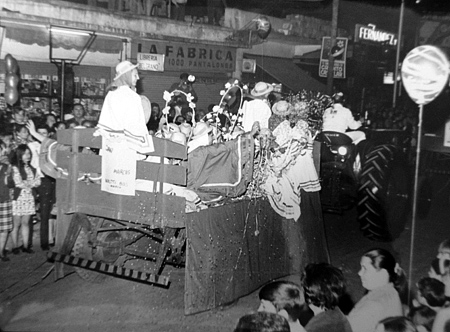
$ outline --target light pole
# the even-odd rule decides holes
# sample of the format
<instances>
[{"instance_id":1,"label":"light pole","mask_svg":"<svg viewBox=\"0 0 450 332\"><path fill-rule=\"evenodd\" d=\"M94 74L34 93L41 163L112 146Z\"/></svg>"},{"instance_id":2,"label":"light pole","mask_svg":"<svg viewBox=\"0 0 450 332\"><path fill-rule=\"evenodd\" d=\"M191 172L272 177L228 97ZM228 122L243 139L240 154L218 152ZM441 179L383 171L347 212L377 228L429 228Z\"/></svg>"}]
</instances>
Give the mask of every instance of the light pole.
<instances>
[{"instance_id":1,"label":"light pole","mask_svg":"<svg viewBox=\"0 0 450 332\"><path fill-rule=\"evenodd\" d=\"M396 54L396 61L395 66L394 81L393 100L392 105L394 109L396 106L397 93L398 85L399 65L400 59L400 55L402 40L403 21L404 15L404 9L405 5L404 0L402 0L400 11L399 25L398 30L398 36Z\"/></svg>"},{"instance_id":2,"label":"light pole","mask_svg":"<svg viewBox=\"0 0 450 332\"><path fill-rule=\"evenodd\" d=\"M333 0L332 14L331 33L331 47L336 44L337 33L338 19L339 0ZM333 89L334 67L334 58L332 54L332 52L330 52L328 60L327 87L327 94L331 96L333 93Z\"/></svg>"}]
</instances>

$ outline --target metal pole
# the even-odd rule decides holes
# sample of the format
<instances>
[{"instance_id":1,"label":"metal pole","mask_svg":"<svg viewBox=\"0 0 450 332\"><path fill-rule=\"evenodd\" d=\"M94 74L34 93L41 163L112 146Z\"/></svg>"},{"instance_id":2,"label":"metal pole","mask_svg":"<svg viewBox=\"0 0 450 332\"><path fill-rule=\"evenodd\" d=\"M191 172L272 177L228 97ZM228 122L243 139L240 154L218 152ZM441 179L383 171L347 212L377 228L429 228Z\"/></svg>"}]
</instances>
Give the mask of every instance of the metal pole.
<instances>
[{"instance_id":1,"label":"metal pole","mask_svg":"<svg viewBox=\"0 0 450 332\"><path fill-rule=\"evenodd\" d=\"M420 104L419 107L418 132L416 152L415 172L414 177L413 207L412 210L412 220L411 231L410 250L409 265L408 276L408 284L412 286L412 272L413 268L414 248L415 231L416 223L417 198L418 196L418 178L419 174L420 154L422 135L422 126L423 108L423 104ZM408 303L410 302L409 300L410 294L408 294Z\"/></svg>"},{"instance_id":2,"label":"metal pole","mask_svg":"<svg viewBox=\"0 0 450 332\"><path fill-rule=\"evenodd\" d=\"M332 56L331 49L336 43L337 32L338 18L339 0L333 0L332 14L331 33L331 42L330 53L328 59L329 61L327 77L327 92L328 96L333 94L333 89L334 67L334 57Z\"/></svg>"},{"instance_id":3,"label":"metal pole","mask_svg":"<svg viewBox=\"0 0 450 332\"><path fill-rule=\"evenodd\" d=\"M395 67L394 80L393 101L392 105L394 109L396 106L397 90L398 84L397 77L398 79L399 69L400 55L402 40L403 21L404 15L404 10L405 4L404 0L402 0L400 11L399 25L398 30L398 36L396 54L396 60Z\"/></svg>"},{"instance_id":4,"label":"metal pole","mask_svg":"<svg viewBox=\"0 0 450 332\"><path fill-rule=\"evenodd\" d=\"M60 99L61 97L60 106L60 121L63 122L64 122L64 112L65 92L65 61L64 58L61 62L61 80L60 84L61 88L61 92Z\"/></svg>"}]
</instances>

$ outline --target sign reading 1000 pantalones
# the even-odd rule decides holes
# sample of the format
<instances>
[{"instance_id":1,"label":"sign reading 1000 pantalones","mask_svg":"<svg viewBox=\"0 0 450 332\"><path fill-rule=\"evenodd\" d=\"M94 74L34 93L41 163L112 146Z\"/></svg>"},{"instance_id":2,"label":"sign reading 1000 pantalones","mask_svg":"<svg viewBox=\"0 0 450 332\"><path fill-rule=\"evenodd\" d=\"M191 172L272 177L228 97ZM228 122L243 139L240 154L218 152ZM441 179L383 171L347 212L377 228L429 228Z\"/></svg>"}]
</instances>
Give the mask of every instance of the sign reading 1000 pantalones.
<instances>
[{"instance_id":1,"label":"sign reading 1000 pantalones","mask_svg":"<svg viewBox=\"0 0 450 332\"><path fill-rule=\"evenodd\" d=\"M346 59L348 40L347 38L342 38L340 37L336 38L336 44L331 46L331 37L323 37L319 69L319 77L327 77L328 73L329 63L329 55L331 54L334 59L334 66L333 70L334 74L334 78L339 78L343 79L346 78Z\"/></svg>"},{"instance_id":2,"label":"sign reading 1000 pantalones","mask_svg":"<svg viewBox=\"0 0 450 332\"><path fill-rule=\"evenodd\" d=\"M141 53L160 54L164 55L164 71L207 72L224 72L233 72L235 68L236 49L229 47L200 44L190 44L173 42L143 41L141 48Z\"/></svg>"}]
</instances>

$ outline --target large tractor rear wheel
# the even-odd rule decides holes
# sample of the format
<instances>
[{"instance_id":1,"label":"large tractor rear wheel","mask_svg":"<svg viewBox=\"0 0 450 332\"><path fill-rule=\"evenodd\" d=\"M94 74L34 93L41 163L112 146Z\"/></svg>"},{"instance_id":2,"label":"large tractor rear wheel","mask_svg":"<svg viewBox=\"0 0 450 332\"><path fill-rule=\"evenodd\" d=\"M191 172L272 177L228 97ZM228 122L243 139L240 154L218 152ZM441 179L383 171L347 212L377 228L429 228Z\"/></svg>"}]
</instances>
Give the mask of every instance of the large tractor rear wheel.
<instances>
[{"instance_id":1,"label":"large tractor rear wheel","mask_svg":"<svg viewBox=\"0 0 450 332\"><path fill-rule=\"evenodd\" d=\"M402 155L394 145L379 145L370 150L365 157L360 176L358 191L358 219L363 235L372 240L385 242L390 241L398 237L403 230L408 216L409 198L409 177L407 165Z\"/></svg>"}]
</instances>

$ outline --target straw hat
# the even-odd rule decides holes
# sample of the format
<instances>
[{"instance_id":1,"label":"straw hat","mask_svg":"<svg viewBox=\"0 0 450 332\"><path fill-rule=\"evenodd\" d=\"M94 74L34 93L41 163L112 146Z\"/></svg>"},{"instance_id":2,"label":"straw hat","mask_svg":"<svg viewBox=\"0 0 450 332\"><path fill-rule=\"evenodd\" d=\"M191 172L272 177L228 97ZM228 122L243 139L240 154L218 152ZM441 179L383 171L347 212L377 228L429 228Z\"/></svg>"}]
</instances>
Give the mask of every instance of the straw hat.
<instances>
[{"instance_id":1,"label":"straw hat","mask_svg":"<svg viewBox=\"0 0 450 332\"><path fill-rule=\"evenodd\" d=\"M276 102L272 107L272 112L277 115L281 116L285 116L291 114L294 109L293 105L292 105L288 102L284 100L283 100Z\"/></svg>"},{"instance_id":2,"label":"straw hat","mask_svg":"<svg viewBox=\"0 0 450 332\"><path fill-rule=\"evenodd\" d=\"M123 61L118 64L115 69L116 71L116 75L114 78L114 80L116 80L121 76L126 73L136 68L139 65L134 65L129 61Z\"/></svg>"},{"instance_id":3,"label":"straw hat","mask_svg":"<svg viewBox=\"0 0 450 332\"><path fill-rule=\"evenodd\" d=\"M193 129L192 136L192 140L196 139L206 134L210 133L213 129L210 125L204 122L198 122L194 128Z\"/></svg>"},{"instance_id":4,"label":"straw hat","mask_svg":"<svg viewBox=\"0 0 450 332\"><path fill-rule=\"evenodd\" d=\"M273 92L273 86L267 83L263 82L258 82L255 86L251 91L251 95L256 97L261 96L262 96L271 92L272 90Z\"/></svg>"}]
</instances>

